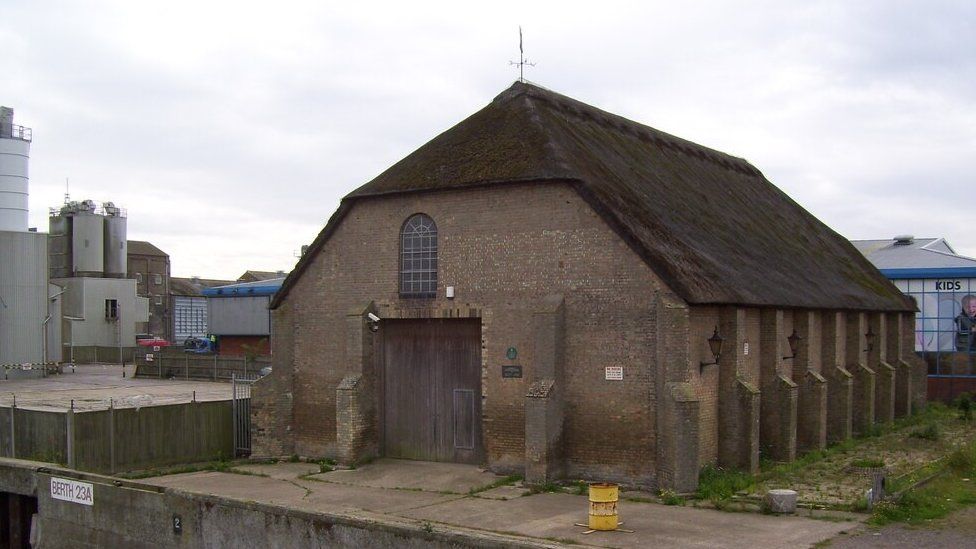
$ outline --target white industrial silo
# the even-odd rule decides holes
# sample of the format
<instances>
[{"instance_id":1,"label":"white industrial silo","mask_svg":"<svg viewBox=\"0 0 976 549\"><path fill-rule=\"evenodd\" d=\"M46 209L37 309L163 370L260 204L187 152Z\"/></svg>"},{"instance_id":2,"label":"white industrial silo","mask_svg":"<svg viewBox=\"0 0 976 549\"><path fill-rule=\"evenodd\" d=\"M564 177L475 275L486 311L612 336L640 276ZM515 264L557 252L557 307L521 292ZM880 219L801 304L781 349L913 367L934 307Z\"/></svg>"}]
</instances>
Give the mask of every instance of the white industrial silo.
<instances>
[{"instance_id":1,"label":"white industrial silo","mask_svg":"<svg viewBox=\"0 0 976 549\"><path fill-rule=\"evenodd\" d=\"M55 329L61 320L53 316L57 311L48 307L59 304L57 290L48 285L47 235L28 230L28 164L31 130L13 124L13 110L0 106L0 364L55 361L60 360L60 332Z\"/></svg>"},{"instance_id":2,"label":"white industrial silo","mask_svg":"<svg viewBox=\"0 0 976 549\"><path fill-rule=\"evenodd\" d=\"M72 229L72 250L73 272L74 276L102 278L104 271L104 217L96 212L96 206L92 200L85 200L80 203L80 208L72 217L71 223Z\"/></svg>"},{"instance_id":3,"label":"white industrial silo","mask_svg":"<svg viewBox=\"0 0 976 549\"><path fill-rule=\"evenodd\" d=\"M13 109L0 106L0 231L16 231L25 232L28 228L28 165L30 144L32 136L31 129L13 124Z\"/></svg>"},{"instance_id":4,"label":"white industrial silo","mask_svg":"<svg viewBox=\"0 0 976 549\"><path fill-rule=\"evenodd\" d=\"M115 206L113 202L104 202L103 209L105 214L104 225L104 272L106 278L126 278L127 270L127 221L124 210Z\"/></svg>"}]
</instances>

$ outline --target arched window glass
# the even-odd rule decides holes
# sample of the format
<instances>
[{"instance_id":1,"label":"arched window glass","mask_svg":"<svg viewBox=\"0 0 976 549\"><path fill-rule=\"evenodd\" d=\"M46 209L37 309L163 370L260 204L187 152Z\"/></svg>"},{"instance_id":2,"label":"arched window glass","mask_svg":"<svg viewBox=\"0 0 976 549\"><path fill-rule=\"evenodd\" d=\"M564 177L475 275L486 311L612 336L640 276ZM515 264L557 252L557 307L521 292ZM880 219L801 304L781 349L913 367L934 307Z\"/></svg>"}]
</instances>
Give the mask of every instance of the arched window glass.
<instances>
[{"instance_id":1,"label":"arched window glass","mask_svg":"<svg viewBox=\"0 0 976 549\"><path fill-rule=\"evenodd\" d=\"M401 249L399 283L400 287L399 293L403 297L435 297L437 289L437 226L429 216L422 214L415 214L406 221L401 232Z\"/></svg>"}]
</instances>

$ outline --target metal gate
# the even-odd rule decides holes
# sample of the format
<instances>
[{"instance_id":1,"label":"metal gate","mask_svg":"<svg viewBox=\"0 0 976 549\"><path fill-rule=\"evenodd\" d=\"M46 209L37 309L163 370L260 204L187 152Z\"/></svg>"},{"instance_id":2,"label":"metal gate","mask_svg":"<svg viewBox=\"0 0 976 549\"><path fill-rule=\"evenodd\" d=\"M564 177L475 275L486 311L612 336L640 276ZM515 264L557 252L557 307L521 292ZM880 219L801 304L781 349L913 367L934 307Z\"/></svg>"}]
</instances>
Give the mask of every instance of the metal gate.
<instances>
[{"instance_id":1,"label":"metal gate","mask_svg":"<svg viewBox=\"0 0 976 549\"><path fill-rule=\"evenodd\" d=\"M248 457L251 453L251 426L250 411L251 387L257 378L252 376L244 377L238 377L235 373L232 377L232 404L234 457Z\"/></svg>"}]
</instances>

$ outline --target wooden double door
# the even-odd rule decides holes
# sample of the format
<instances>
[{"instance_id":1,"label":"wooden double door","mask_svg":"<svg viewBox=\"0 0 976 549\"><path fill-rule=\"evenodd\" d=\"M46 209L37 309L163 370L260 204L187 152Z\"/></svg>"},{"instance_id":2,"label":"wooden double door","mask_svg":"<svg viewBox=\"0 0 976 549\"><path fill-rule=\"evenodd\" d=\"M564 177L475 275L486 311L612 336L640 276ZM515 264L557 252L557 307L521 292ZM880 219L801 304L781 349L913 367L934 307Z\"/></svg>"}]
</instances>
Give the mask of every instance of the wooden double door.
<instances>
[{"instance_id":1,"label":"wooden double door","mask_svg":"<svg viewBox=\"0 0 976 549\"><path fill-rule=\"evenodd\" d=\"M382 392L380 405L382 452L387 457L477 464L484 460L481 420L481 320L437 319L412 319L408 320L384 320L381 325L382 343L378 358Z\"/></svg>"}]
</instances>

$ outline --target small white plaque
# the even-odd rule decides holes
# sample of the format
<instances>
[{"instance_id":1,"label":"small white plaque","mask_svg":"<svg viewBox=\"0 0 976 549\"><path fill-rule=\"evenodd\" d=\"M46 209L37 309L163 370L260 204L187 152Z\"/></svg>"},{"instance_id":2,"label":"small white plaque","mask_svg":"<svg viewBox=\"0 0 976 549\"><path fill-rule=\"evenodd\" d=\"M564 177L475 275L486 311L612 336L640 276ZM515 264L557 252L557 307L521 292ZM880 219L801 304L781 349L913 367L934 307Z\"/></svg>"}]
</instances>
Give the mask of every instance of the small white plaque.
<instances>
[{"instance_id":1,"label":"small white plaque","mask_svg":"<svg viewBox=\"0 0 976 549\"><path fill-rule=\"evenodd\" d=\"M161 349L161 347L159 346L153 346L153 351L155 352L159 352Z\"/></svg>"},{"instance_id":2,"label":"small white plaque","mask_svg":"<svg viewBox=\"0 0 976 549\"><path fill-rule=\"evenodd\" d=\"M89 483L56 477L52 477L50 483L51 497L55 499L86 505L92 506L94 502L93 493L93 485Z\"/></svg>"},{"instance_id":3,"label":"small white plaque","mask_svg":"<svg viewBox=\"0 0 976 549\"><path fill-rule=\"evenodd\" d=\"M145 360L148 362L152 362L154 359L154 355L151 353L147 353L145 356Z\"/></svg>"},{"instance_id":4,"label":"small white plaque","mask_svg":"<svg viewBox=\"0 0 976 549\"><path fill-rule=\"evenodd\" d=\"M623 366L606 366L605 369L605 380L623 380Z\"/></svg>"},{"instance_id":5,"label":"small white plaque","mask_svg":"<svg viewBox=\"0 0 976 549\"><path fill-rule=\"evenodd\" d=\"M747 342L744 343L743 353L744 355L748 355L749 353L749 343Z\"/></svg>"}]
</instances>

